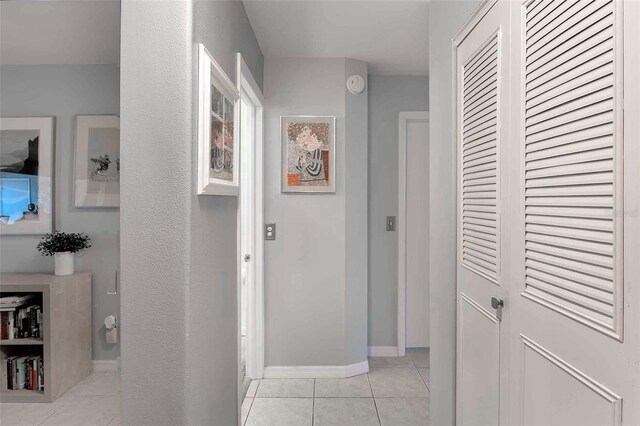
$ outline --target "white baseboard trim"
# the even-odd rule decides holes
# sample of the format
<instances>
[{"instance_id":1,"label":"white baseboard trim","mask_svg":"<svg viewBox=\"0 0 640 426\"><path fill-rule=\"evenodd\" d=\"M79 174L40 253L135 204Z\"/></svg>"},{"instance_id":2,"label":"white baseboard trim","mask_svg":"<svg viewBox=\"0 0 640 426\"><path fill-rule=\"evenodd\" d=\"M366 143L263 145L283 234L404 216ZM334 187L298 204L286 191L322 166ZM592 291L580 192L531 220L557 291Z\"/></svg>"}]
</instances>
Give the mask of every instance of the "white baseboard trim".
<instances>
[{"instance_id":1,"label":"white baseboard trim","mask_svg":"<svg viewBox=\"0 0 640 426\"><path fill-rule=\"evenodd\" d=\"M367 373L369 369L368 359L362 362L343 366L266 366L264 372L264 378L345 378Z\"/></svg>"},{"instance_id":2,"label":"white baseboard trim","mask_svg":"<svg viewBox=\"0 0 640 426\"><path fill-rule=\"evenodd\" d=\"M118 360L93 360L92 363L93 368L93 372L118 372Z\"/></svg>"},{"instance_id":3,"label":"white baseboard trim","mask_svg":"<svg viewBox=\"0 0 640 426\"><path fill-rule=\"evenodd\" d=\"M369 346L368 349L368 355L371 357L397 357L399 356L398 352L398 348L395 346Z\"/></svg>"}]
</instances>

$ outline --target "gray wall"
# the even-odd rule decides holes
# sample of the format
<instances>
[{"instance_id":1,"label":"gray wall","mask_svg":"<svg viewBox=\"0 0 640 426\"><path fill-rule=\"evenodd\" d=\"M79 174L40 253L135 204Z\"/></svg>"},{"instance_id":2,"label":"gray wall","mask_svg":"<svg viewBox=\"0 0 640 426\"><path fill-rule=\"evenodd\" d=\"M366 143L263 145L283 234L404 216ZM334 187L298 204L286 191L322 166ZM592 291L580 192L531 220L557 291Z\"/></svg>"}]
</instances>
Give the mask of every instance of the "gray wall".
<instances>
[{"instance_id":1,"label":"gray wall","mask_svg":"<svg viewBox=\"0 0 640 426\"><path fill-rule=\"evenodd\" d=\"M366 265L363 260L365 246L352 240L356 238L366 241L366 227L356 226L347 233L347 222L351 225L358 213L365 223L366 190L361 179L366 179L366 93L358 95L359 99L346 100L345 82L347 69L366 74L366 65L355 61L341 59L276 59L268 58L265 67L265 223L277 223L277 240L265 242L265 350L266 366L301 366L344 365L366 360L366 310L363 305L366 298ZM280 115L336 115L336 194L281 194L280 168L281 162ZM348 313L346 299L361 301ZM347 334L358 343L361 347L347 347ZM347 271L346 257L354 261ZM353 168L347 175L346 164ZM344 138L347 131L350 139Z\"/></svg>"},{"instance_id":2,"label":"gray wall","mask_svg":"<svg viewBox=\"0 0 640 426\"><path fill-rule=\"evenodd\" d=\"M369 275L369 321L368 332L369 346L397 346L397 232L386 232L385 216L398 215L398 114L402 111L421 111L428 110L428 78L424 76L391 76L369 75L369 177L368 181L369 203L368 249L369 257L368 265Z\"/></svg>"},{"instance_id":3,"label":"gray wall","mask_svg":"<svg viewBox=\"0 0 640 426\"><path fill-rule=\"evenodd\" d=\"M368 237L367 233L368 223L367 209L368 191L368 163L368 88L358 96L348 92L343 82L345 94L345 211L346 252L345 265L346 280L345 297L345 348L347 365L367 360L368 289L367 248ZM357 74L368 80L366 63L346 58L345 63L345 76Z\"/></svg>"},{"instance_id":4,"label":"gray wall","mask_svg":"<svg viewBox=\"0 0 640 426\"><path fill-rule=\"evenodd\" d=\"M202 2L195 7L191 1L146 2L124 0L122 4L122 111L121 132L123 144L121 243L123 314L123 419L125 424L204 424L225 426L237 423L237 342L236 225L237 199L233 197L196 196L196 105L195 42L202 41L217 58L231 79L235 80L234 52L240 50L248 58L259 49L255 43L248 49L239 42L253 38L240 2L222 6L215 2ZM260 82L260 67L253 63L254 77ZM139 27L140 21L155 22L152 26ZM236 37L245 32L248 37Z\"/></svg>"},{"instance_id":5,"label":"gray wall","mask_svg":"<svg viewBox=\"0 0 640 426\"><path fill-rule=\"evenodd\" d=\"M259 86L263 88L263 80L264 58L252 29L242 2L238 0L215 1L207 0L195 0L194 5L194 41L204 43L209 51L216 59L231 79L235 81L236 52L241 52L243 57Z\"/></svg>"},{"instance_id":6,"label":"gray wall","mask_svg":"<svg viewBox=\"0 0 640 426\"><path fill-rule=\"evenodd\" d=\"M344 365L345 217L345 202L344 155L345 151L344 124L345 109L343 84L345 68L344 59L276 59L266 58L265 63L265 167L265 207L265 223L277 223L277 240L265 242L265 365ZM280 115L336 115L336 194L284 194L280 192L280 169L281 159L280 136Z\"/></svg>"},{"instance_id":7,"label":"gray wall","mask_svg":"<svg viewBox=\"0 0 640 426\"><path fill-rule=\"evenodd\" d=\"M455 350L456 340L455 317L456 307L455 256L456 234L455 230L456 210L455 163L454 85L455 73L452 60L452 38L478 5L480 0L467 1L431 1L429 11L430 113L430 275L431 321L430 325L431 353L431 396L430 407L431 425L451 425L455 423Z\"/></svg>"},{"instance_id":8,"label":"gray wall","mask_svg":"<svg viewBox=\"0 0 640 426\"><path fill-rule=\"evenodd\" d=\"M93 359L115 359L119 354L119 344L107 344L104 334L103 318L110 314L119 315L119 295L106 295L114 289L115 274L118 264L119 210L114 208L82 209L74 207L73 192L75 115L119 115L119 68L115 65L3 65L0 69L1 116L56 116L55 163L55 228L66 232L86 232L92 239L92 247L76 258L76 271L92 271L92 339ZM0 240L0 271L5 272L53 272L53 258L41 256L35 248L41 236L2 236Z\"/></svg>"},{"instance_id":9,"label":"gray wall","mask_svg":"<svg viewBox=\"0 0 640 426\"><path fill-rule=\"evenodd\" d=\"M195 196L195 184L197 180L196 157L194 150L192 164L192 185L190 189L191 217L191 278L189 296L189 332L188 347L190 371L187 387L188 391L189 423L196 425L232 425L237 419L237 400L238 362L237 343L238 339L237 280L237 197L205 196ZM218 62L232 81L236 83L236 52L241 53L257 83L261 86L263 78L263 57L241 1L215 1L206 0L194 2L194 43L203 43ZM193 73L193 81L197 83L197 73ZM193 109L197 112L197 106L194 102ZM195 139L196 130L194 126L193 131Z\"/></svg>"}]
</instances>

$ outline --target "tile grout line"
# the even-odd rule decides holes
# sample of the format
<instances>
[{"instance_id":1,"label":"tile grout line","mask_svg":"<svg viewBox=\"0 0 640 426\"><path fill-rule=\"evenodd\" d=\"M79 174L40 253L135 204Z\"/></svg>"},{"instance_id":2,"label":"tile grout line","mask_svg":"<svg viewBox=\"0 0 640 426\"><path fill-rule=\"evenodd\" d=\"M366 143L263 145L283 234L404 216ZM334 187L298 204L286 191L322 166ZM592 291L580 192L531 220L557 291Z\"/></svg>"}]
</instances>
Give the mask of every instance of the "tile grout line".
<instances>
[{"instance_id":1,"label":"tile grout line","mask_svg":"<svg viewBox=\"0 0 640 426\"><path fill-rule=\"evenodd\" d=\"M370 388L374 405L379 424L381 425L381 421L379 412L377 406L376 400L373 391L372 386L370 380L369 373L367 373L367 378Z\"/></svg>"},{"instance_id":2,"label":"tile grout line","mask_svg":"<svg viewBox=\"0 0 640 426\"><path fill-rule=\"evenodd\" d=\"M250 405L243 423L241 426L245 426L246 422L247 423L252 406L255 401L255 400L257 397L257 392L259 388L261 382L259 381L257 381L256 390L253 397L252 398L251 403ZM246 399L246 395L245 393L245 397Z\"/></svg>"}]
</instances>

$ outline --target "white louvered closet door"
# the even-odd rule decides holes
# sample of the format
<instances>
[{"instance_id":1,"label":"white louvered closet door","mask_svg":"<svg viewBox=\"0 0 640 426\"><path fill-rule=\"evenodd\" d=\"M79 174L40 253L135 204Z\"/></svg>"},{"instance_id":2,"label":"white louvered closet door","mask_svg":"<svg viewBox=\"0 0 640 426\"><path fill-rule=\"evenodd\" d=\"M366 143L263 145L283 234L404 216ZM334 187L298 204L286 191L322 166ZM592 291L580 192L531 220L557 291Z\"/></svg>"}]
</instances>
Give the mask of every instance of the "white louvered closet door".
<instances>
[{"instance_id":1,"label":"white louvered closet door","mask_svg":"<svg viewBox=\"0 0 640 426\"><path fill-rule=\"evenodd\" d=\"M501 309L493 309L491 301L507 300L509 270L504 266L509 254L504 248L504 238L509 215L508 183L505 178L509 147L513 142L509 135L509 118L511 106L505 100L505 94L511 91L510 72L510 39L509 13L514 7L508 2L492 2L485 5L482 21L456 36L457 107L458 229L457 278L457 410L456 421L458 425L492 425L505 418L500 408L507 407L505 385L508 381L508 364L503 362L508 348L508 316L501 316Z\"/></svg>"},{"instance_id":2,"label":"white louvered closet door","mask_svg":"<svg viewBox=\"0 0 640 426\"><path fill-rule=\"evenodd\" d=\"M510 192L514 203L509 239L511 262L510 299L507 306L511 321L510 353L511 375L510 423L529 425L640 425L640 324L638 310L640 288L638 215L628 214L638 207L640 157L638 131L639 110L638 75L638 2L594 0L533 0L520 3L512 34L519 40L515 74L522 79L512 95L514 136L519 142L510 155ZM634 123L629 123L631 111L635 111ZM624 98L631 107L623 108Z\"/></svg>"}]
</instances>

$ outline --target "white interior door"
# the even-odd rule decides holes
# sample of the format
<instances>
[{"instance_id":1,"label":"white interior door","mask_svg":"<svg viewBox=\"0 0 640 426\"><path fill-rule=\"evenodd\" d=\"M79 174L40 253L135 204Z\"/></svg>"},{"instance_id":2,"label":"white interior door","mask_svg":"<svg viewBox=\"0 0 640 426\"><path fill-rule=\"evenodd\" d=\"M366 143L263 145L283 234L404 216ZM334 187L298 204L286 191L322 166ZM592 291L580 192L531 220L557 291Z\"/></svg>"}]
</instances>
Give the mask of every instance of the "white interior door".
<instances>
[{"instance_id":1,"label":"white interior door","mask_svg":"<svg viewBox=\"0 0 640 426\"><path fill-rule=\"evenodd\" d=\"M507 418L501 401L507 399L508 368L504 368L508 353L508 315L503 315L500 303L508 299L509 285L508 251L504 245L509 237L508 220L510 201L505 167L510 143L510 107L505 101L505 94L510 93L510 1L485 3L475 16L476 21L466 27L456 36L457 110L458 191L457 320L457 425L496 425Z\"/></svg>"},{"instance_id":2,"label":"white interior door","mask_svg":"<svg viewBox=\"0 0 640 426\"><path fill-rule=\"evenodd\" d=\"M240 166L240 250L240 363L240 381L243 395L248 387L250 380L247 375L249 356L249 323L250 310L253 305L250 299L252 294L249 290L254 287L253 282L255 274L253 259L255 232L254 173L254 144L255 106L244 92L240 100L241 109L240 118L240 153L241 157Z\"/></svg>"},{"instance_id":3,"label":"white interior door","mask_svg":"<svg viewBox=\"0 0 640 426\"><path fill-rule=\"evenodd\" d=\"M515 22L523 40L516 47L523 50L517 74L522 76L522 85L514 96L513 121L520 123L516 140L522 141L511 153L512 174L513 214L512 262L511 319L512 387L511 414L514 424L533 425L640 425L640 324L638 310L639 248L639 225L640 159L638 126L640 94L638 82L638 2L580 0L560 2L534 0L519 4Z\"/></svg>"},{"instance_id":4,"label":"white interior door","mask_svg":"<svg viewBox=\"0 0 640 426\"><path fill-rule=\"evenodd\" d=\"M239 278L238 289L238 361L239 381L238 386L239 410L251 379L262 379L264 366L263 258L262 232L263 217L263 96L246 63L238 52L237 57L237 84L240 95L240 115L239 119L240 131L240 187L238 217L238 274Z\"/></svg>"},{"instance_id":5,"label":"white interior door","mask_svg":"<svg viewBox=\"0 0 640 426\"><path fill-rule=\"evenodd\" d=\"M401 121L401 125L405 125L405 150L406 168L405 172L406 210L405 214L406 230L405 236L406 242L406 348L424 348L429 347L429 269L428 265L429 251L429 217L425 212L429 212L429 195L426 189L429 185L428 152L428 117L426 113L415 113L412 118Z\"/></svg>"}]
</instances>

